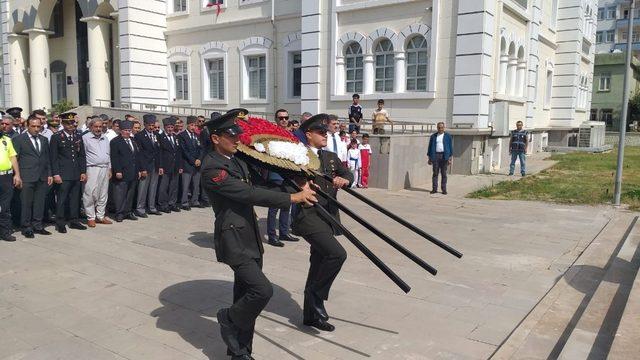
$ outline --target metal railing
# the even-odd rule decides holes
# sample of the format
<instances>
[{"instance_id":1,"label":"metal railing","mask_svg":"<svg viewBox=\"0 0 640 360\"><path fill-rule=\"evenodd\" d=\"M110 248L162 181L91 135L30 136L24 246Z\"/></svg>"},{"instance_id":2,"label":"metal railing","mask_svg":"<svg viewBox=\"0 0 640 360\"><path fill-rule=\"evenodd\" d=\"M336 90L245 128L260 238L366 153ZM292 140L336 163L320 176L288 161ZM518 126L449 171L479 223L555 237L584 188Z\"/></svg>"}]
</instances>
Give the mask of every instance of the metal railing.
<instances>
[{"instance_id":1,"label":"metal railing","mask_svg":"<svg viewBox=\"0 0 640 360\"><path fill-rule=\"evenodd\" d=\"M197 107L176 105L163 105L137 102L106 100L97 99L98 107L154 113L163 113L168 115L187 116L204 116L208 119L213 112L224 113L230 109ZM417 134L432 133L436 131L436 123L431 123L408 121L395 121L391 124L384 125L385 134ZM373 121L370 119L362 119L360 122L361 132L373 133ZM274 115L273 113L251 111L251 115L262 117L266 119L272 120ZM291 120L300 119L301 114L295 114L289 113ZM345 117L339 117L340 123L347 123L350 121Z\"/></svg>"}]
</instances>

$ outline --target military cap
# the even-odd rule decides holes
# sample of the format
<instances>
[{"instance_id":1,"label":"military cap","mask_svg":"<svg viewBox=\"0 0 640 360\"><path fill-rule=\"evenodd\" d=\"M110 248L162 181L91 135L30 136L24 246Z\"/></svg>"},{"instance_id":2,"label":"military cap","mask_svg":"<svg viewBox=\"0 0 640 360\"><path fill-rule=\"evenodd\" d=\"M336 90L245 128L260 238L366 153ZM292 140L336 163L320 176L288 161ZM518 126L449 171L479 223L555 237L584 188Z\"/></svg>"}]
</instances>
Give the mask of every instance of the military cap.
<instances>
[{"instance_id":1,"label":"military cap","mask_svg":"<svg viewBox=\"0 0 640 360\"><path fill-rule=\"evenodd\" d=\"M162 120L163 124L163 126L174 125L175 125L176 121L174 117L170 116L170 117L165 118Z\"/></svg>"},{"instance_id":2,"label":"military cap","mask_svg":"<svg viewBox=\"0 0 640 360\"><path fill-rule=\"evenodd\" d=\"M214 113L211 114L211 119L204 123L211 134L219 134L225 132L231 135L238 135L242 133L242 129L236 124L236 120L241 117L239 117L242 112L243 116L247 115L240 110L232 110L222 115Z\"/></svg>"},{"instance_id":3,"label":"military cap","mask_svg":"<svg viewBox=\"0 0 640 360\"><path fill-rule=\"evenodd\" d=\"M21 113L23 110L22 108L18 107L13 107L8 109L7 108L6 112L15 118L20 118L21 116L22 118Z\"/></svg>"},{"instance_id":4,"label":"military cap","mask_svg":"<svg viewBox=\"0 0 640 360\"><path fill-rule=\"evenodd\" d=\"M146 114L144 115L143 116L143 120L144 124L155 124L155 123L157 120L156 116L153 114Z\"/></svg>"},{"instance_id":5,"label":"military cap","mask_svg":"<svg viewBox=\"0 0 640 360\"><path fill-rule=\"evenodd\" d=\"M196 123L197 121L197 117L195 116L188 116L186 120L186 124Z\"/></svg>"},{"instance_id":6,"label":"military cap","mask_svg":"<svg viewBox=\"0 0 640 360\"><path fill-rule=\"evenodd\" d=\"M75 118L77 114L73 112L67 112L59 115L60 120L63 122L69 122L77 120Z\"/></svg>"},{"instance_id":7,"label":"military cap","mask_svg":"<svg viewBox=\"0 0 640 360\"><path fill-rule=\"evenodd\" d=\"M300 126L300 130L304 133L310 131L328 131L327 123L328 123L330 116L327 114L321 113L311 117Z\"/></svg>"},{"instance_id":8,"label":"military cap","mask_svg":"<svg viewBox=\"0 0 640 360\"><path fill-rule=\"evenodd\" d=\"M120 122L120 129L123 130L131 130L133 127L133 122L129 120L124 120Z\"/></svg>"},{"instance_id":9,"label":"military cap","mask_svg":"<svg viewBox=\"0 0 640 360\"><path fill-rule=\"evenodd\" d=\"M238 113L236 117L239 118L244 119L248 116L249 112L250 111L244 108L235 108L228 111L227 112L227 113L236 112Z\"/></svg>"}]
</instances>

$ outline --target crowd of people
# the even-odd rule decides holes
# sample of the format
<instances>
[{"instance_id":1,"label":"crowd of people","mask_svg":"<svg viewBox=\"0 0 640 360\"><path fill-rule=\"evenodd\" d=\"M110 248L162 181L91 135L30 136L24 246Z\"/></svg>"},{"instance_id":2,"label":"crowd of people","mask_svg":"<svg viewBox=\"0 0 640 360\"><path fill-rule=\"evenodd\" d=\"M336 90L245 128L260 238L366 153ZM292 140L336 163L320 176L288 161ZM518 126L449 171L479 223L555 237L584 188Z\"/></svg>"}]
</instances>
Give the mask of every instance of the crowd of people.
<instances>
[{"instance_id":1,"label":"crowd of people","mask_svg":"<svg viewBox=\"0 0 640 360\"><path fill-rule=\"evenodd\" d=\"M37 109L24 118L22 109L15 107L1 113L0 140L3 144L0 159L0 240L15 241L13 231L18 230L27 238L52 234L44 228L46 224L55 224L55 231L66 233L67 227L80 230L130 220L189 210L194 207L206 207L210 204L200 184L200 169L203 158L212 146L203 116L189 116L184 119L173 116L160 119L153 114L146 114L140 119L127 113L122 120L104 114L88 116L81 126L79 116L73 112L48 114ZM332 115L328 125L328 143L326 149L336 153L343 164L353 172L355 179L352 186L367 188L370 175L371 148L368 134L360 134L361 107L358 103L359 95L353 94L354 103L349 109L349 123L340 123L337 116ZM268 243L275 246L283 246L282 241L297 241L289 232L289 209L270 209L268 220ZM305 111L298 119L291 119L287 110L281 109L276 112L274 121L277 125L290 131L295 135L301 125L313 115ZM381 99L372 117L375 133L384 133L383 124L390 121ZM272 181L278 181L277 174L269 174ZM280 220L276 221L277 210L280 210Z\"/></svg>"}]
</instances>

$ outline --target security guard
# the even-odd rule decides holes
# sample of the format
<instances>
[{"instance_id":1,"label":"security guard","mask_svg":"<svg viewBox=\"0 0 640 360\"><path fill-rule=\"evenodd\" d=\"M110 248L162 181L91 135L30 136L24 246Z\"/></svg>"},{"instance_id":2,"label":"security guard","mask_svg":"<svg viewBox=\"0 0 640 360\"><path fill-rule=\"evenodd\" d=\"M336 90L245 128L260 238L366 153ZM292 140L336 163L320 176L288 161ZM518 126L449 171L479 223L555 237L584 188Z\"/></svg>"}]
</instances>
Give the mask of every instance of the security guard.
<instances>
[{"instance_id":1,"label":"security guard","mask_svg":"<svg viewBox=\"0 0 640 360\"><path fill-rule=\"evenodd\" d=\"M13 129L6 134L12 139L17 136L24 132L24 128L23 126L24 120L21 113L22 113L23 109L19 107L13 107L6 110L7 114L11 115L13 118Z\"/></svg>"},{"instance_id":2,"label":"security guard","mask_svg":"<svg viewBox=\"0 0 640 360\"><path fill-rule=\"evenodd\" d=\"M13 194L13 187L21 188L22 184L17 159L17 154L13 146L11 139L7 135L0 132L0 239L6 241L15 241L16 239L12 234L12 228L10 210L10 205Z\"/></svg>"},{"instance_id":3,"label":"security guard","mask_svg":"<svg viewBox=\"0 0 640 360\"><path fill-rule=\"evenodd\" d=\"M325 331L332 331L336 328L327 321L329 318L323 304L328 298L331 285L337 276L346 258L346 252L333 235L340 235L338 230L326 219L321 216L314 207L308 208L303 207L296 215L293 221L293 229L311 245L310 266L304 292L303 324ZM304 133L310 147L320 158L321 167L319 171L333 176L333 184L318 176L313 180L320 189L336 199L337 190L352 183L354 179L353 175L343 164L334 152L322 150L327 144L327 124L330 116L326 114L318 114L309 119L301 125L300 130ZM333 216L338 219L338 208L323 198L319 198L319 205L325 208Z\"/></svg>"},{"instance_id":4,"label":"security guard","mask_svg":"<svg viewBox=\"0 0 640 360\"><path fill-rule=\"evenodd\" d=\"M215 149L209 152L204 158L202 168L203 185L211 202L215 216L214 241L217 260L230 266L234 272L234 304L230 307L219 310L217 314L223 341L228 345L228 353L233 359L246 360L251 359L252 343L255 320L267 304L273 293L272 285L262 271L263 257L263 249L257 221L253 206L274 207L285 207L292 203L303 203L310 204L316 201L313 191L306 184L303 191L293 194L260 188L252 185L252 180L259 180L259 176L251 176L247 164L233 155L237 152L241 128L235 123L239 116L243 116L243 111L235 110L206 122Z\"/></svg>"},{"instance_id":5,"label":"security guard","mask_svg":"<svg viewBox=\"0 0 640 360\"><path fill-rule=\"evenodd\" d=\"M80 223L79 219L81 188L81 183L86 181L86 156L83 141L81 135L77 130L77 125L76 114L72 112L68 112L60 115L64 130L52 135L50 144L51 166L54 183L60 185L58 193L58 197L56 205L56 230L61 233L66 233L65 214L65 209L68 204L69 210L69 227L73 229L84 230L87 228Z\"/></svg>"}]
</instances>

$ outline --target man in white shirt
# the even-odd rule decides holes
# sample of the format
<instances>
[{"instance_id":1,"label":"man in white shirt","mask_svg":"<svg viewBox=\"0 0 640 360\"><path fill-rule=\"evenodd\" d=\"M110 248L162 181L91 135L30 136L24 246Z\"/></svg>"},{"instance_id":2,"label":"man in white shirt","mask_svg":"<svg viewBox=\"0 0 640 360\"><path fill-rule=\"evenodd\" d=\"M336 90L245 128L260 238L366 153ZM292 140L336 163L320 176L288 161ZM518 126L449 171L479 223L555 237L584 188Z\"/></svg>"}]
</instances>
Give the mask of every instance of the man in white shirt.
<instances>
[{"instance_id":1,"label":"man in white shirt","mask_svg":"<svg viewBox=\"0 0 640 360\"><path fill-rule=\"evenodd\" d=\"M333 115L329 115L329 122L327 125L328 129L327 138L327 146L323 149L325 150L333 152L337 154L339 159L344 163L347 161L347 144L343 142L339 135L339 122L337 116Z\"/></svg>"}]
</instances>

